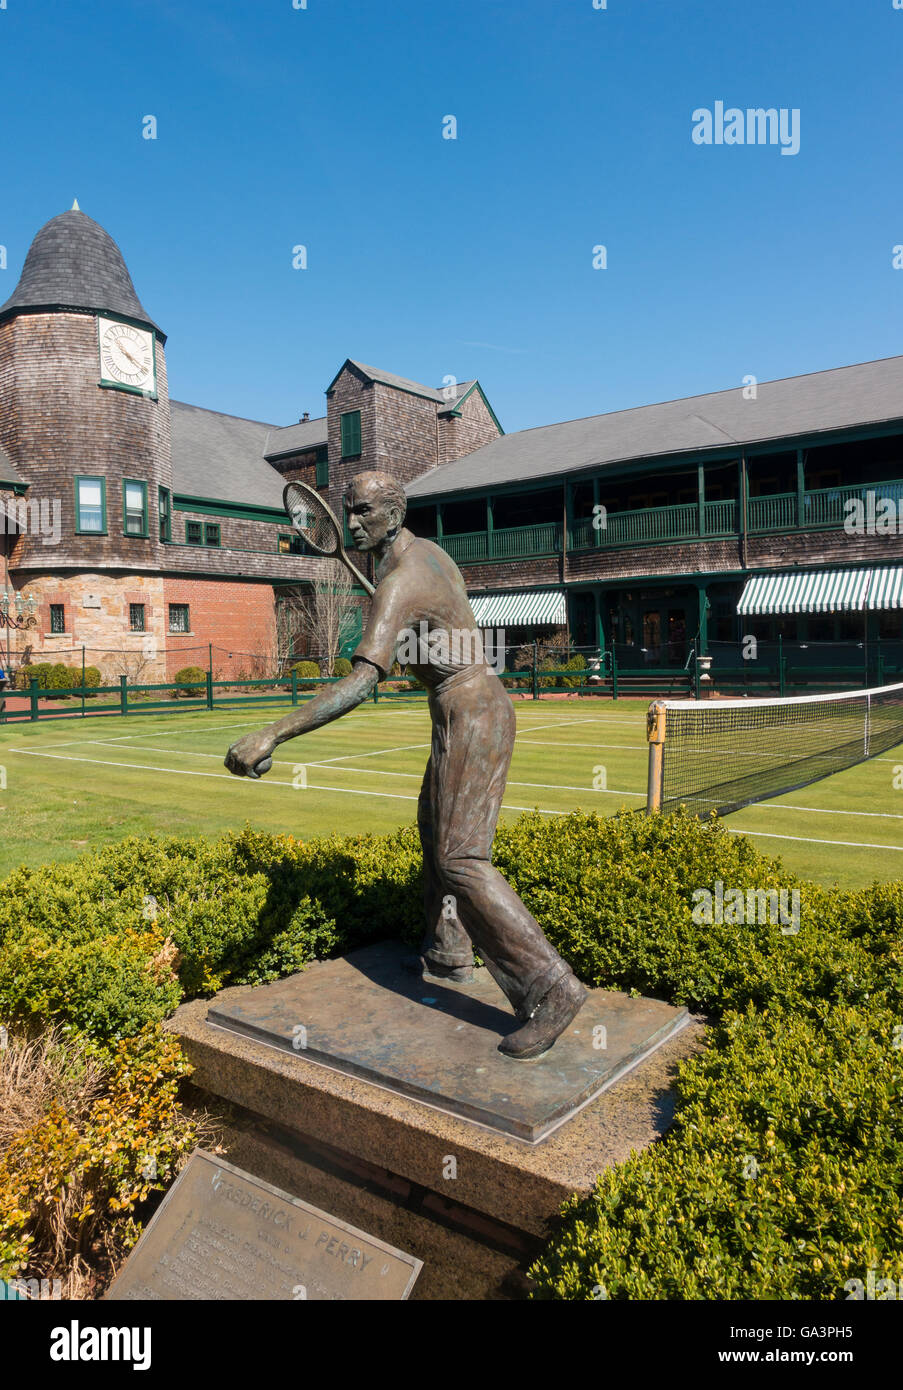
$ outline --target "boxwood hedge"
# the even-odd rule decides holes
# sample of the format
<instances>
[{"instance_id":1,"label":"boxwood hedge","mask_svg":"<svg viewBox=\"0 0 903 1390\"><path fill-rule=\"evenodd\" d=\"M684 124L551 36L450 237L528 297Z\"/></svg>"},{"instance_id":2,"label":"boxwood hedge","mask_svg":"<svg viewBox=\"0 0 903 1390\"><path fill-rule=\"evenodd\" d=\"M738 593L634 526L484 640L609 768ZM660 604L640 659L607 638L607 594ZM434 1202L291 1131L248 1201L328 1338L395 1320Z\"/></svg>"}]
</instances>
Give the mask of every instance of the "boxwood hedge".
<instances>
[{"instance_id":1,"label":"boxwood hedge","mask_svg":"<svg viewBox=\"0 0 903 1390\"><path fill-rule=\"evenodd\" d=\"M581 978L590 985L643 992L704 1012L711 1021L707 1050L679 1068L677 1121L663 1142L600 1176L593 1192L568 1204L557 1236L532 1271L538 1298L843 1298L847 1280L903 1276L903 949L903 884L892 883L850 893L802 882L718 823L624 812L613 817L528 815L498 831L493 858ZM401 935L414 944L421 931L420 850L413 827L380 837L331 838L304 843L247 829L220 839L133 838L66 864L17 871L0 886L0 1018L61 1021L106 1047L154 1028L184 999L232 984L265 982L370 940ZM694 920L695 892L719 883L731 888L798 891L800 929L790 932L780 922L704 923Z\"/></svg>"}]
</instances>

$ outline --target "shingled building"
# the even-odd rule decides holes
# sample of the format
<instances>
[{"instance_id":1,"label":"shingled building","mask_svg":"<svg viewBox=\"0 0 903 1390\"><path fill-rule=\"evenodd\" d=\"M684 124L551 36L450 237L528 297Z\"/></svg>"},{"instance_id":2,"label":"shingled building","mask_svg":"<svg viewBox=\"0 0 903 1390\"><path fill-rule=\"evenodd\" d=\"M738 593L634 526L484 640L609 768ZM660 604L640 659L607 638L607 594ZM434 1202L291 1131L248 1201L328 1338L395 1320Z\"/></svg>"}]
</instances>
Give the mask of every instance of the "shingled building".
<instances>
[{"instance_id":1,"label":"shingled building","mask_svg":"<svg viewBox=\"0 0 903 1390\"><path fill-rule=\"evenodd\" d=\"M301 478L321 490L340 512L342 489L359 470L389 464L405 481L498 437L499 427L477 381L434 389L347 360L330 385L325 416L279 427L169 400L165 353L166 335L140 302L119 248L106 231L76 207L42 226L31 245L16 289L0 310L0 497L8 502L0 523L7 625L4 661L13 668L23 659L71 662L82 645L107 675L122 672L154 680L188 664L206 664L210 646L220 674L272 670L277 658L274 615L278 596L319 581L324 567L292 534L281 500L285 481ZM15 627L11 619L33 607L29 625Z\"/></svg>"},{"instance_id":2,"label":"shingled building","mask_svg":"<svg viewBox=\"0 0 903 1390\"><path fill-rule=\"evenodd\" d=\"M347 359L326 389L326 412L283 427L168 400L164 334L139 301L119 248L101 227L76 208L49 221L35 236L15 291L0 309L0 499L13 504L0 537L5 566L0 618L6 625L4 660L13 667L25 657L70 660L81 646L111 675L129 659L146 679L206 661L211 646L218 674L250 673L252 656L269 672L278 658L275 613L285 595L319 582L323 565L294 538L281 502L284 482L303 478L340 510L343 488L362 469L387 468L407 485L410 529L439 542L461 566L481 625L504 628L510 643L559 630L594 651L615 649L624 667L683 667L691 654L743 640L852 643L864 649L866 678L881 678L880 643L897 656L883 674L903 674L903 356L838 369L504 434L478 381L447 381L438 389Z\"/></svg>"}]
</instances>

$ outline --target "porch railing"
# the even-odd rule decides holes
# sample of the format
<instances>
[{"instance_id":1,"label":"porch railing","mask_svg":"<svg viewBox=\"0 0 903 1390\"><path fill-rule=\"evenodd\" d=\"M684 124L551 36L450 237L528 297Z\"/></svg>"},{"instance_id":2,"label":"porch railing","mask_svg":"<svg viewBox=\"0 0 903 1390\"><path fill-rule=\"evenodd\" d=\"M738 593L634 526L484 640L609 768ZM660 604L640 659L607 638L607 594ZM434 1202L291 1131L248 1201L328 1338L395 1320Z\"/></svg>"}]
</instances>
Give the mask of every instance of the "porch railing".
<instances>
[{"instance_id":1,"label":"porch railing","mask_svg":"<svg viewBox=\"0 0 903 1390\"><path fill-rule=\"evenodd\" d=\"M704 501L701 528L698 502L607 512L596 525L591 517L572 520L568 528L568 550L611 549L738 535L741 526L740 505L737 499ZM903 480L810 490L803 494L801 515L796 491L748 498L746 524L750 535L810 528L841 529L848 515L847 502L854 498L866 504L869 491L879 498L890 497L903 508ZM447 535L437 542L459 563L520 558L561 552L563 525L553 520L525 526Z\"/></svg>"}]
</instances>

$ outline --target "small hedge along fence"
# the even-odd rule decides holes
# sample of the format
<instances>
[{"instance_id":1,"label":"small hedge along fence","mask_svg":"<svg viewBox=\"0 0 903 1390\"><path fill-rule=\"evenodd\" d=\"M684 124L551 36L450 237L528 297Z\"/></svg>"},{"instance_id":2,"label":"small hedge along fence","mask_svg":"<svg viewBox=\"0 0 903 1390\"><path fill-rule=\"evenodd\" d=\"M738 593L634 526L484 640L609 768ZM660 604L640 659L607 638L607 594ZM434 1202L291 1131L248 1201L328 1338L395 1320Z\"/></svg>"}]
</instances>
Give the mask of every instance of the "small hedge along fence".
<instances>
[{"instance_id":1,"label":"small hedge along fence","mask_svg":"<svg viewBox=\"0 0 903 1390\"><path fill-rule=\"evenodd\" d=\"M40 690L50 693L61 692L65 698L65 693L77 688L98 688L102 680L100 670L94 666L85 666L83 684L81 667L68 667L61 663L49 663L43 662L21 665L16 673L15 685L17 689L26 689L30 686L32 679L36 679Z\"/></svg>"},{"instance_id":2,"label":"small hedge along fence","mask_svg":"<svg viewBox=\"0 0 903 1390\"><path fill-rule=\"evenodd\" d=\"M179 688L170 690L170 697L174 699L181 698L199 698L204 695L206 688L207 673L203 668L196 666L190 666L176 671L173 677L173 684Z\"/></svg>"},{"instance_id":3,"label":"small hedge along fence","mask_svg":"<svg viewBox=\"0 0 903 1390\"><path fill-rule=\"evenodd\" d=\"M715 822L623 812L607 820L581 813L554 819L531 813L498 831L493 857L563 955L588 985L651 994L708 1014L712 1022L706 1051L680 1066L677 1121L663 1141L600 1177L592 1194L569 1203L560 1232L532 1269L537 1297L572 1299L844 1299L847 1280L903 1277L903 975L900 940L903 884L891 883L849 893L805 883ZM134 1204L149 1188L140 1165L162 1123L164 1138L159 1188L190 1146L174 1122L174 1088L181 1064L158 1026L182 1000L233 984L265 982L372 940L400 934L415 945L421 934L420 850L413 827L380 837L331 838L304 843L247 829L218 840L133 838L70 863L16 871L0 886L0 1016L9 1027L39 1020L64 1025L143 1084L120 1087L121 1101L105 1126L79 1136L34 1133L26 1145L0 1152L0 1279L22 1269L41 1204L77 1171L106 1162L117 1176L106 1219L123 1223L125 1245L135 1236ZM693 891L720 882L731 888L800 890L799 931L788 935L779 924L696 924Z\"/></svg>"}]
</instances>

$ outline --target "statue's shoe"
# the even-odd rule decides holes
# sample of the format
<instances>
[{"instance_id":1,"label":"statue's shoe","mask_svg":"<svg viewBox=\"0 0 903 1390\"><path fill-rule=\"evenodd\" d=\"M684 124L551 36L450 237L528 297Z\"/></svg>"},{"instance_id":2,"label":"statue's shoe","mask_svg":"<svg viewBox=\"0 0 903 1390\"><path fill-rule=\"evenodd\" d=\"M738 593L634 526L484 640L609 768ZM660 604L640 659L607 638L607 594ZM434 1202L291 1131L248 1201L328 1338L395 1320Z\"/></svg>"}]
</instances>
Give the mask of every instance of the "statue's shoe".
<instances>
[{"instance_id":1,"label":"statue's shoe","mask_svg":"<svg viewBox=\"0 0 903 1390\"><path fill-rule=\"evenodd\" d=\"M473 966L463 966L455 967L430 961L422 956L413 956L404 961L404 968L412 973L419 974L426 980L450 984L464 984L474 982Z\"/></svg>"},{"instance_id":2,"label":"statue's shoe","mask_svg":"<svg viewBox=\"0 0 903 1390\"><path fill-rule=\"evenodd\" d=\"M586 999L587 992L581 983L569 972L562 977L543 998L530 1019L520 1028L503 1039L497 1049L510 1059L523 1061L535 1059L549 1050L560 1035L576 1016Z\"/></svg>"}]
</instances>

